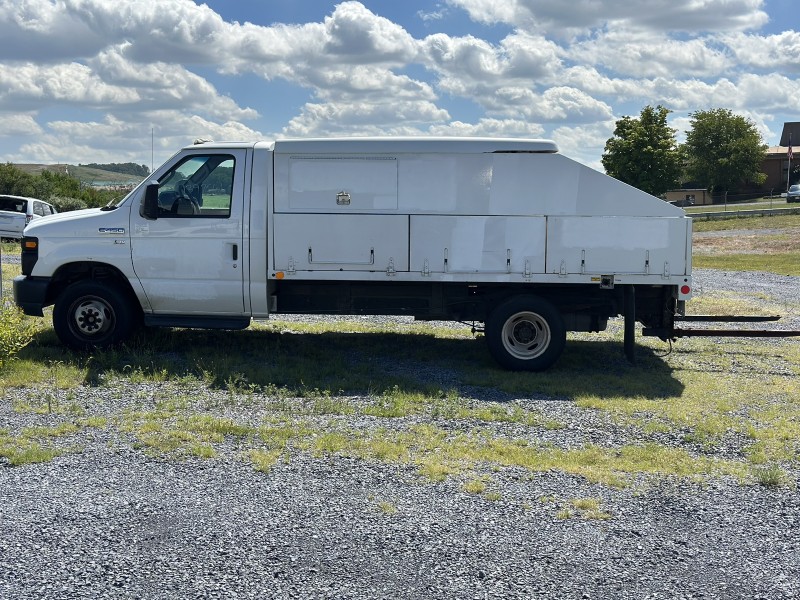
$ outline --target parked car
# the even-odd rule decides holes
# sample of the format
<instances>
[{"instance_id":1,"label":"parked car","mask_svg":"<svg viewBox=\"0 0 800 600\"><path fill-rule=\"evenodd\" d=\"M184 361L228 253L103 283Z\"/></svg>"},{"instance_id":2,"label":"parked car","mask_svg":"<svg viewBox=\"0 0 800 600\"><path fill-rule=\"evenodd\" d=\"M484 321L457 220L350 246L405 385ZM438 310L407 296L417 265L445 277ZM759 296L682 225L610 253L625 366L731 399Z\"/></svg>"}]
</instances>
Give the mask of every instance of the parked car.
<instances>
[{"instance_id":1,"label":"parked car","mask_svg":"<svg viewBox=\"0 0 800 600\"><path fill-rule=\"evenodd\" d=\"M789 187L787 195L787 202L800 202L800 184L796 184Z\"/></svg>"},{"instance_id":2,"label":"parked car","mask_svg":"<svg viewBox=\"0 0 800 600\"><path fill-rule=\"evenodd\" d=\"M0 195L0 238L6 238L21 239L25 227L31 220L58 213L54 206L44 201L33 198L9 195Z\"/></svg>"}]
</instances>

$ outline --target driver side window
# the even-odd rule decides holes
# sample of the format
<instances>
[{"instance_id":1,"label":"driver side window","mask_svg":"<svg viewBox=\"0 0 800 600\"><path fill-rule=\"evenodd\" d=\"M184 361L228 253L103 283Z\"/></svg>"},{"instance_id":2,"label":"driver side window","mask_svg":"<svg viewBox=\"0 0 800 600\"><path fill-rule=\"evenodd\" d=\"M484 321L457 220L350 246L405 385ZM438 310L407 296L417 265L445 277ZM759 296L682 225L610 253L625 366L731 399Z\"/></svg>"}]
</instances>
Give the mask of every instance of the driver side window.
<instances>
[{"instance_id":1,"label":"driver side window","mask_svg":"<svg viewBox=\"0 0 800 600\"><path fill-rule=\"evenodd\" d=\"M203 218L230 218L234 180L235 160L233 156L222 154L209 155L195 155L187 158L175 166L159 180L159 192L158 197L159 217L174 218L198 217Z\"/></svg>"}]
</instances>

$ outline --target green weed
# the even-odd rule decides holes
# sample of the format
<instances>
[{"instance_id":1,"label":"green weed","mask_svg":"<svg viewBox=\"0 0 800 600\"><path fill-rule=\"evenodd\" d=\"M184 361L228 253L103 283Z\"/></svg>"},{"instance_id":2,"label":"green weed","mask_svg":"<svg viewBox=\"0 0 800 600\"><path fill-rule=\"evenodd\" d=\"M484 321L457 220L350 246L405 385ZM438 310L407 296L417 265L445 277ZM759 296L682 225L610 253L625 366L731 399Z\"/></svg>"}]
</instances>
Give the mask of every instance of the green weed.
<instances>
[{"instance_id":1,"label":"green weed","mask_svg":"<svg viewBox=\"0 0 800 600\"><path fill-rule=\"evenodd\" d=\"M278 461L282 454L282 450L274 450L266 451L253 449L249 451L248 455L254 470L264 473L268 473Z\"/></svg>"}]
</instances>

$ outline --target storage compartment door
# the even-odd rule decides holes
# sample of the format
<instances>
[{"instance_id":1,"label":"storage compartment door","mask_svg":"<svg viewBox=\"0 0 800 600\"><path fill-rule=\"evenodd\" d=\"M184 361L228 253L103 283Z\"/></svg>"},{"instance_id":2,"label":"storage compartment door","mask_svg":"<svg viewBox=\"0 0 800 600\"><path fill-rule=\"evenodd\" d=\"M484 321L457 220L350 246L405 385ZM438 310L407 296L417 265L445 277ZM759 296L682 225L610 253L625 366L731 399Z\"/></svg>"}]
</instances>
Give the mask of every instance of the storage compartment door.
<instances>
[{"instance_id":1,"label":"storage compartment door","mask_svg":"<svg viewBox=\"0 0 800 600\"><path fill-rule=\"evenodd\" d=\"M545 264L546 219L542 217L411 215L411 271L428 272L501 274L507 273L530 274L543 272Z\"/></svg>"},{"instance_id":2,"label":"storage compartment door","mask_svg":"<svg viewBox=\"0 0 800 600\"><path fill-rule=\"evenodd\" d=\"M549 217L548 224L547 273L566 274L686 274L687 226L684 218L645 217Z\"/></svg>"},{"instance_id":3,"label":"storage compartment door","mask_svg":"<svg viewBox=\"0 0 800 600\"><path fill-rule=\"evenodd\" d=\"M393 157L294 157L276 156L275 196L275 212L317 213L396 212L398 204L398 173L397 160Z\"/></svg>"},{"instance_id":4,"label":"storage compartment door","mask_svg":"<svg viewBox=\"0 0 800 600\"><path fill-rule=\"evenodd\" d=\"M390 271L408 271L408 242L409 236L408 215L275 214L274 219L274 269L284 271Z\"/></svg>"}]
</instances>

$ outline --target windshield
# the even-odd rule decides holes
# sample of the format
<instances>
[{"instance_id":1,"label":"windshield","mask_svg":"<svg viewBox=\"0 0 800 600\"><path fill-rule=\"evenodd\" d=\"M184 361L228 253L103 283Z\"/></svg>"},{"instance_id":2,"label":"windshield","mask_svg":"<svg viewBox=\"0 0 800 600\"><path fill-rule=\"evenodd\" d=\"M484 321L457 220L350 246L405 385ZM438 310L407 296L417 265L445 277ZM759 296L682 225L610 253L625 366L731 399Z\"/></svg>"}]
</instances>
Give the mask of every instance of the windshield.
<instances>
[{"instance_id":1,"label":"windshield","mask_svg":"<svg viewBox=\"0 0 800 600\"><path fill-rule=\"evenodd\" d=\"M795 184L797 185L792 185L789 189L790 192L800 191L800 184Z\"/></svg>"}]
</instances>

